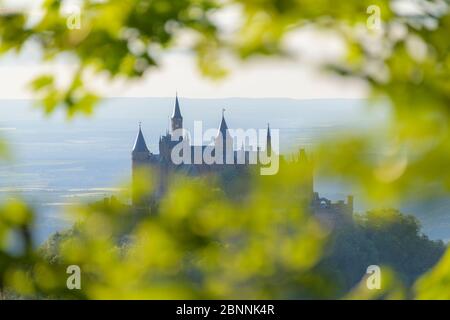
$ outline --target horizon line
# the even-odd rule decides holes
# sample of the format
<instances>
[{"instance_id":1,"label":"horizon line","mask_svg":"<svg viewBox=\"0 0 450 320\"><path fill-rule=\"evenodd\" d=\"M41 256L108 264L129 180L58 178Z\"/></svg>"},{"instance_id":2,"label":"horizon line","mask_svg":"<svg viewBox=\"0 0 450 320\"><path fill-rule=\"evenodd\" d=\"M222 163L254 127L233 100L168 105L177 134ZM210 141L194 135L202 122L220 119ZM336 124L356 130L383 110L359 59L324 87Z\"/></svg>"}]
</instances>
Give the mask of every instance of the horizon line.
<instances>
[{"instance_id":1,"label":"horizon line","mask_svg":"<svg viewBox=\"0 0 450 320\"><path fill-rule=\"evenodd\" d=\"M206 97L193 97L178 95L178 97L182 99L197 100L215 100L236 99L259 100L274 100L278 99L289 100L303 101L322 100L371 100L367 97L355 98L344 98L340 97L332 98L296 98L280 96L281 97L256 97L240 96L218 97L214 98ZM100 102L101 100L116 99L174 99L175 95L173 96L111 96L99 96ZM0 100L33 101L41 100L37 98L15 97L6 97L4 98L0 97Z\"/></svg>"}]
</instances>

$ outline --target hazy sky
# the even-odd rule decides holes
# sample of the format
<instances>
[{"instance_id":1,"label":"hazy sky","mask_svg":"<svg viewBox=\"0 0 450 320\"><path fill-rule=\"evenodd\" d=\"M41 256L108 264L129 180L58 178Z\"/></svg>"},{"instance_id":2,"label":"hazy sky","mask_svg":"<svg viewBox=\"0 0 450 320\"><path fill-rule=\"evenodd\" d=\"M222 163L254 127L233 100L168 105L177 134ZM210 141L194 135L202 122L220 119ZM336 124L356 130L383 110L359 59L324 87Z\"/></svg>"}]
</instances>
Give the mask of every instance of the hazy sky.
<instances>
[{"instance_id":1,"label":"hazy sky","mask_svg":"<svg viewBox=\"0 0 450 320\"><path fill-rule=\"evenodd\" d=\"M325 35L310 31L304 31L290 36L286 41L290 50L301 55L302 61L296 58L290 59L255 59L243 65L239 63L232 63L230 76L218 82L213 82L202 77L196 69L195 62L188 53L178 52L171 52L162 57L161 67L148 73L143 80L132 83L126 83L118 81L112 84L97 78L92 81L95 86L105 96L150 97L173 96L176 90L183 96L195 98L254 97L282 97L306 99L317 98L360 98L366 96L366 88L363 84L356 81L352 81L320 72L314 67L318 61L334 58L342 52L342 44L331 35ZM0 98L22 98L31 97L26 85L33 77L43 72L54 72L62 79L67 79L73 67L66 60L44 66L39 61L35 48L29 47L18 57L10 55L0 57ZM8 0L9 4L16 6L31 5L36 9L39 1L33 0ZM219 17L220 23L225 27L232 24L234 17L232 12ZM32 11L38 16L39 11Z\"/></svg>"}]
</instances>

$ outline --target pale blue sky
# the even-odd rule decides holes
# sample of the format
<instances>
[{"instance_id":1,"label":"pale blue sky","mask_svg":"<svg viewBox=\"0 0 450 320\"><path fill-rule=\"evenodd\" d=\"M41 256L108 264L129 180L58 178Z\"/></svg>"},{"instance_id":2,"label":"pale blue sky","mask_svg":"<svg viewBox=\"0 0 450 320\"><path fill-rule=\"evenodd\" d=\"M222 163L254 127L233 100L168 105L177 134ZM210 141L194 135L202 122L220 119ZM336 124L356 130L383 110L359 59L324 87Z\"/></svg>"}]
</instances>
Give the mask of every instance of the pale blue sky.
<instances>
[{"instance_id":1,"label":"pale blue sky","mask_svg":"<svg viewBox=\"0 0 450 320\"><path fill-rule=\"evenodd\" d=\"M333 35L307 30L290 35L286 42L288 49L302 58L282 59L254 59L244 65L235 61L230 61L230 76L218 82L213 82L202 77L199 73L191 56L187 52L174 51L163 56L161 67L149 73L142 80L129 83L118 81L112 84L98 78L93 78L91 85L105 96L135 97L150 97L173 96L176 89L185 97L200 98L248 97L283 97L304 99L325 98L364 98L368 90L364 84L355 80L348 80L320 72L316 68L319 62L337 58L343 51L343 46ZM11 55L0 57L0 99L11 98L27 98L31 96L27 88L27 83L35 76L45 72L56 73L64 83L74 66L68 61L62 60L56 63L42 65L39 60L39 55L34 47L28 47L19 58ZM30 6L34 16L39 17L39 0L8 0L6 5L15 7ZM234 12L228 12L217 18L225 29L231 26L236 18Z\"/></svg>"}]
</instances>

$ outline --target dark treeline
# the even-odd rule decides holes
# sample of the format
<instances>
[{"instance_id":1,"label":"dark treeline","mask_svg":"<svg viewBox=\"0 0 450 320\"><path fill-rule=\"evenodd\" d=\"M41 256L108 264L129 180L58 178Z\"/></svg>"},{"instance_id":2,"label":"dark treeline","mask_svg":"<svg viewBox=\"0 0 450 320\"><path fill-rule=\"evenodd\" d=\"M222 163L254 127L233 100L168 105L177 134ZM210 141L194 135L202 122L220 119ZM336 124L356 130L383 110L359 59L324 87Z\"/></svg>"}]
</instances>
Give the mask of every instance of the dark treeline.
<instances>
[{"instance_id":1,"label":"dark treeline","mask_svg":"<svg viewBox=\"0 0 450 320\"><path fill-rule=\"evenodd\" d=\"M395 279L410 289L416 279L430 269L439 261L445 250L445 244L441 241L430 240L427 236L421 233L420 224L415 217L403 214L393 209L370 211L361 215L355 215L352 222L338 227L331 234L325 251L321 260L314 270L323 276L320 287L316 282L316 287L324 289L318 291L311 296L311 291L306 295L303 288L293 288L292 293L292 298L300 299L307 298L341 298L360 282L366 274L367 267L371 265L378 265L382 267L388 267L395 272ZM59 259L58 247L62 241L71 237L76 233L76 226L68 231L53 234L43 246L40 251L50 263L58 263ZM118 247L122 247L126 242L119 241Z\"/></svg>"},{"instance_id":2,"label":"dark treeline","mask_svg":"<svg viewBox=\"0 0 450 320\"><path fill-rule=\"evenodd\" d=\"M431 240L422 233L419 221L413 216L405 215L394 209L384 209L386 210L370 211L362 215L355 215L353 224L348 224L335 230L331 236L331 240L323 259L318 267L337 282L339 290L346 292L357 284L366 274L367 267L371 265L387 266L393 270L400 281L409 288L418 277L429 270L439 261L445 250L445 245L441 240L435 241Z\"/></svg>"}]
</instances>

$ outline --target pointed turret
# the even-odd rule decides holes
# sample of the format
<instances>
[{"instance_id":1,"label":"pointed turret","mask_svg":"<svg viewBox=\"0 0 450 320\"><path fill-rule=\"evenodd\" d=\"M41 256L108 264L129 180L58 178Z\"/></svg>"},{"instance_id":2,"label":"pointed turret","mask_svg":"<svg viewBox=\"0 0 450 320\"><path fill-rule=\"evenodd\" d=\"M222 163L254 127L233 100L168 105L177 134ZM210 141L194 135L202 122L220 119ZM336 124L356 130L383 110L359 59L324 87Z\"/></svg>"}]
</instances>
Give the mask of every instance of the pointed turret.
<instances>
[{"instance_id":1,"label":"pointed turret","mask_svg":"<svg viewBox=\"0 0 450 320\"><path fill-rule=\"evenodd\" d=\"M182 118L180 109L179 102L177 94L176 93L176 97L174 110L172 116L172 118Z\"/></svg>"},{"instance_id":2,"label":"pointed turret","mask_svg":"<svg viewBox=\"0 0 450 320\"><path fill-rule=\"evenodd\" d=\"M266 146L267 154L270 158L272 152L272 148L271 137L270 126L268 122L267 127L267 135Z\"/></svg>"},{"instance_id":3,"label":"pointed turret","mask_svg":"<svg viewBox=\"0 0 450 320\"><path fill-rule=\"evenodd\" d=\"M230 138L232 138L231 137L228 131L228 127L224 116L225 109L222 109L222 117L218 133L217 138L222 137L223 140Z\"/></svg>"},{"instance_id":4,"label":"pointed turret","mask_svg":"<svg viewBox=\"0 0 450 320\"><path fill-rule=\"evenodd\" d=\"M233 139L230 134L224 115L225 109L222 109L222 117L218 132L216 139L216 156L222 153L222 163L233 163L234 154L233 147Z\"/></svg>"},{"instance_id":5,"label":"pointed turret","mask_svg":"<svg viewBox=\"0 0 450 320\"><path fill-rule=\"evenodd\" d=\"M139 129L138 134L135 141L132 151L133 154L138 153L149 153L149 151L146 144L141 128L141 124L139 124Z\"/></svg>"},{"instance_id":6,"label":"pointed turret","mask_svg":"<svg viewBox=\"0 0 450 320\"><path fill-rule=\"evenodd\" d=\"M132 179L133 183L132 196L132 201L133 205L138 206L146 206L148 199L137 193L137 191L134 187L137 180L142 177L143 174L146 169L149 168L150 163L149 162L151 158L151 154L146 144L142 131L140 122L139 124L139 129L132 151Z\"/></svg>"},{"instance_id":7,"label":"pointed turret","mask_svg":"<svg viewBox=\"0 0 450 320\"><path fill-rule=\"evenodd\" d=\"M171 124L172 132L178 129L182 129L183 125L183 118L181 114L178 97L177 93L176 96L176 97L174 109L171 119Z\"/></svg>"}]
</instances>

